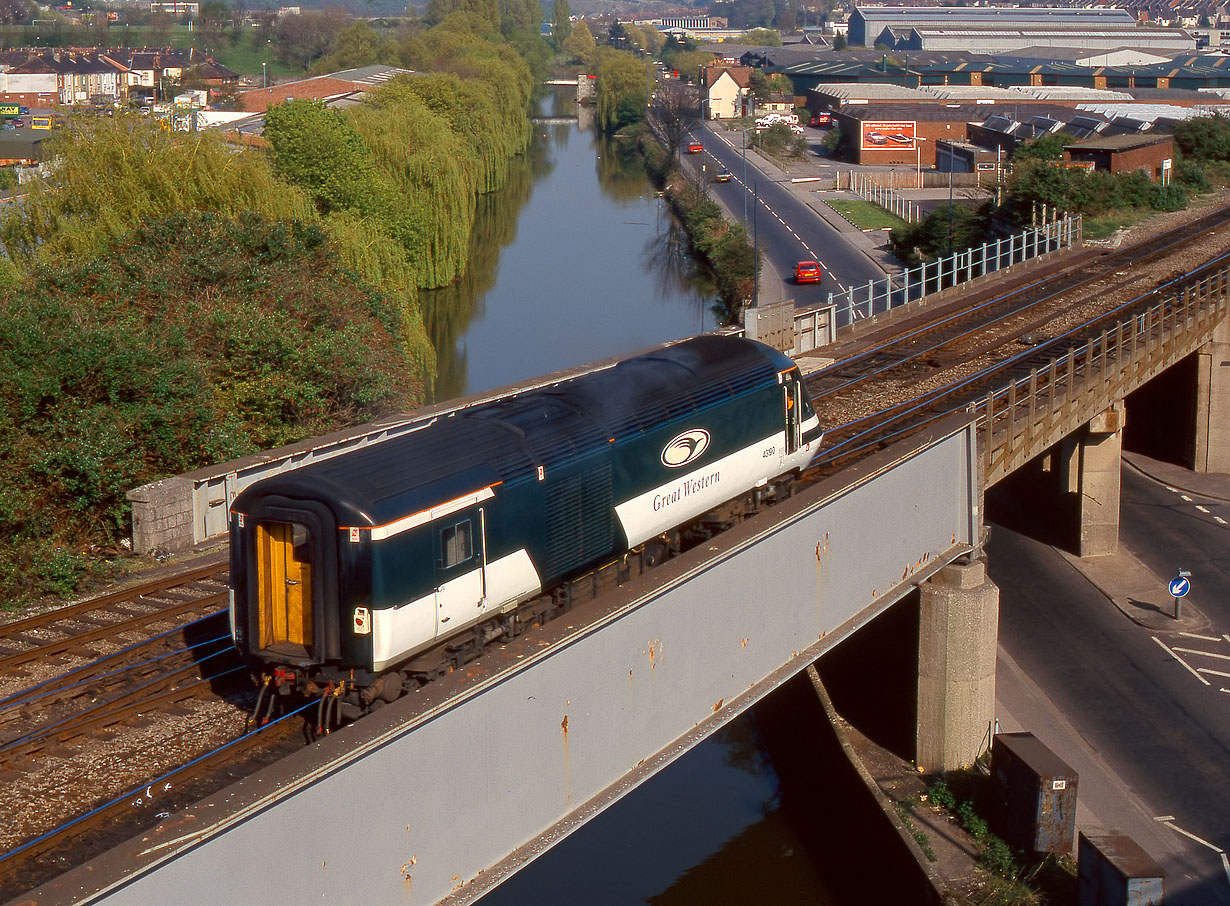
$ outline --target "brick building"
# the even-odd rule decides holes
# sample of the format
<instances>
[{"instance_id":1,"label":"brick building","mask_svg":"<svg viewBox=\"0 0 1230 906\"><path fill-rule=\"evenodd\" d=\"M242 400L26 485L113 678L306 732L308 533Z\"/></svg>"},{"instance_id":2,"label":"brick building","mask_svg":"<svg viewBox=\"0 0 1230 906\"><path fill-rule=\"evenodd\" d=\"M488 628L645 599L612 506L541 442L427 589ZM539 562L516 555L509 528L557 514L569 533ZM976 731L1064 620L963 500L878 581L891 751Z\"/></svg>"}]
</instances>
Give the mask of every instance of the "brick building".
<instances>
[{"instance_id":1,"label":"brick building","mask_svg":"<svg viewBox=\"0 0 1230 906\"><path fill-rule=\"evenodd\" d=\"M1154 179L1162 178L1164 169L1168 169L1174 156L1174 146L1173 137L1169 135L1125 135L1101 136L1064 146L1064 160L1079 163L1091 163L1095 169L1118 173L1139 171L1147 174Z\"/></svg>"}]
</instances>

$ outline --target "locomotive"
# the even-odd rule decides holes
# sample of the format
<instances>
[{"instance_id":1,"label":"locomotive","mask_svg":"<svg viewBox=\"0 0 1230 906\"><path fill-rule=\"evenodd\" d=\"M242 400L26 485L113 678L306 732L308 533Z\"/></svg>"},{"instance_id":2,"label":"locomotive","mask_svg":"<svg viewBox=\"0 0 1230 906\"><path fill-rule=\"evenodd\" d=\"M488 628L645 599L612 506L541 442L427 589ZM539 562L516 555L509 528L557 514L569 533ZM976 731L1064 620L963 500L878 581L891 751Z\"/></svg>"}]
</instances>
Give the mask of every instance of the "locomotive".
<instances>
[{"instance_id":1,"label":"locomotive","mask_svg":"<svg viewBox=\"0 0 1230 906\"><path fill-rule=\"evenodd\" d=\"M236 497L230 510L231 628L233 641L253 671L283 694L334 696L348 717L399 695L414 672L415 657L447 640L481 643L517 631L518 612L562 582L635 550L659 559L676 529L749 492L770 494L780 481L801 471L814 455L823 435L793 360L758 341L710 334L679 342L584 375L452 412L402 436L257 481Z\"/></svg>"}]
</instances>

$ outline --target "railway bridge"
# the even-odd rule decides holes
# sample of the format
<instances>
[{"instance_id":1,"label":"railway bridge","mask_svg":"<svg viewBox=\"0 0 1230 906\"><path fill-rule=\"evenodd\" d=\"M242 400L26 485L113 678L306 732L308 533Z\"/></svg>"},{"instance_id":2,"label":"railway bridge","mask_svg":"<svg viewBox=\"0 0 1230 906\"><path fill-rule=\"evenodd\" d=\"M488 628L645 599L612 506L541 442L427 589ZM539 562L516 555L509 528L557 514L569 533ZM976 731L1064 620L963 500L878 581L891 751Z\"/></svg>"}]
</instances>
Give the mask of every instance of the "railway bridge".
<instances>
[{"instance_id":1,"label":"railway bridge","mask_svg":"<svg viewBox=\"0 0 1230 906\"><path fill-rule=\"evenodd\" d=\"M877 446L785 502L576 610L184 811L22 899L26 903L237 903L274 889L287 900L469 903L906 595L919 596L918 762L952 768L976 757L992 717L998 596L980 561L985 490L1017 473L1032 476L1079 524L1079 552L1086 557L1111 552L1117 546L1118 464L1125 424L1156 422L1158 396L1190 400L1182 418L1169 406L1165 432L1201 470L1229 471L1227 266L1218 262L1137 301L1110 325L1019 373L991 392ZM138 544L172 546L209 529L244 482L316 455L329 455L423 423L410 419L181 477L136 492ZM472 400L422 414L428 419ZM1162 375L1165 394L1149 389ZM156 790L144 806L158 808Z\"/></svg>"}]
</instances>

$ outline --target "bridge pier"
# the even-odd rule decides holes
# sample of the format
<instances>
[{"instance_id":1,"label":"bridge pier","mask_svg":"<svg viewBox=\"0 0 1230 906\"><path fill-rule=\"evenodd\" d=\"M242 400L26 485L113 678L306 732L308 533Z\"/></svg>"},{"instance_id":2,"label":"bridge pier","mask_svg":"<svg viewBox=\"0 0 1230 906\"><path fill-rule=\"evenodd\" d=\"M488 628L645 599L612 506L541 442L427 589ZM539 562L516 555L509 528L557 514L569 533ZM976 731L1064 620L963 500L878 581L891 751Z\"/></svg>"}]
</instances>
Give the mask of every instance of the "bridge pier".
<instances>
[{"instance_id":1,"label":"bridge pier","mask_svg":"<svg viewBox=\"0 0 1230 906\"><path fill-rule=\"evenodd\" d=\"M928 771L954 770L972 763L981 753L994 713L999 588L986 576L985 560L976 560L967 564L952 563L920 586L916 764Z\"/></svg>"},{"instance_id":2,"label":"bridge pier","mask_svg":"<svg viewBox=\"0 0 1230 906\"><path fill-rule=\"evenodd\" d=\"M1230 473L1230 318L1226 318L1217 326L1210 341L1202 346L1196 354L1197 370L1195 444L1193 470L1197 472Z\"/></svg>"},{"instance_id":3,"label":"bridge pier","mask_svg":"<svg viewBox=\"0 0 1230 906\"><path fill-rule=\"evenodd\" d=\"M1075 436L1074 450L1076 462L1069 462L1070 473L1076 471L1076 491L1079 496L1079 537L1077 554L1082 558L1110 555L1118 551L1122 436L1125 419L1124 403L1121 399L1097 415Z\"/></svg>"}]
</instances>

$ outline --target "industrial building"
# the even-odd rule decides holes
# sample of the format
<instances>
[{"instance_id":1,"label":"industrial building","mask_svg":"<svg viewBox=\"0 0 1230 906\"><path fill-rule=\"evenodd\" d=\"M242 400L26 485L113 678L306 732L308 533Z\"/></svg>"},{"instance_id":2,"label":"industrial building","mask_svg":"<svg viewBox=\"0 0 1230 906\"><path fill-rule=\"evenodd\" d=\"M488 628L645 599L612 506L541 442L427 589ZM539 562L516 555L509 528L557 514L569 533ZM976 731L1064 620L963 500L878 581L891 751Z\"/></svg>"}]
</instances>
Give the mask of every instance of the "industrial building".
<instances>
[{"instance_id":1,"label":"industrial building","mask_svg":"<svg viewBox=\"0 0 1230 906\"><path fill-rule=\"evenodd\" d=\"M1128 10L1107 8L1083 9L1036 7L924 7L887 6L883 7L856 7L849 20L848 39L851 45L873 46L885 31L891 29L905 31L916 28L976 28L996 30L1046 28L1081 30L1134 27L1137 21Z\"/></svg>"}]
</instances>

